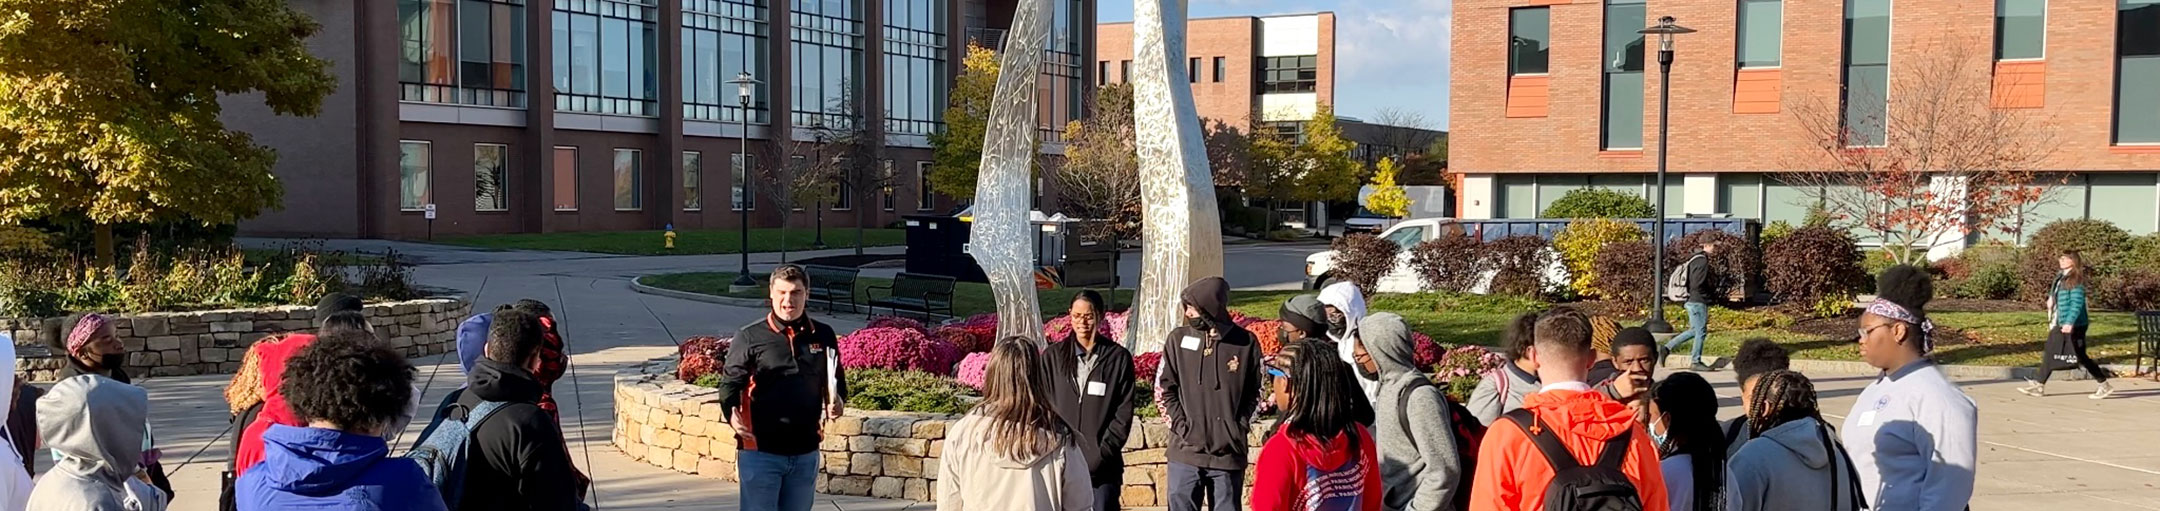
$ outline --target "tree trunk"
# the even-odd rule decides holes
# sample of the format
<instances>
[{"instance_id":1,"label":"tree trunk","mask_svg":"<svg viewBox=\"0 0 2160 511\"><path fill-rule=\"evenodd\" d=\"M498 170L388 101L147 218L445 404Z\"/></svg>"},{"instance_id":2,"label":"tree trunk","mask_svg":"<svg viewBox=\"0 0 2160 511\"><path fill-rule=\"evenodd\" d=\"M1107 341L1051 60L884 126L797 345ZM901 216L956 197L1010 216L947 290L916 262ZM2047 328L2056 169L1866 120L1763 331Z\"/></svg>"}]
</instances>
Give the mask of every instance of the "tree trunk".
<instances>
[{"instance_id":1,"label":"tree trunk","mask_svg":"<svg viewBox=\"0 0 2160 511\"><path fill-rule=\"evenodd\" d=\"M865 236L865 224L867 224L869 216L869 205L866 198L858 197L856 201L857 213L857 224L855 227L855 232L854 255L860 256L864 254Z\"/></svg>"},{"instance_id":2,"label":"tree trunk","mask_svg":"<svg viewBox=\"0 0 2160 511\"><path fill-rule=\"evenodd\" d=\"M1277 206L1275 198L1268 198L1264 203L1264 223L1259 233L1256 233L1250 236L1255 239L1267 239L1272 230L1275 225L1275 218Z\"/></svg>"},{"instance_id":3,"label":"tree trunk","mask_svg":"<svg viewBox=\"0 0 2160 511\"><path fill-rule=\"evenodd\" d=\"M105 223L98 223L94 225L93 238L96 265L102 269L112 269L116 266L115 243L112 225Z\"/></svg>"}]
</instances>

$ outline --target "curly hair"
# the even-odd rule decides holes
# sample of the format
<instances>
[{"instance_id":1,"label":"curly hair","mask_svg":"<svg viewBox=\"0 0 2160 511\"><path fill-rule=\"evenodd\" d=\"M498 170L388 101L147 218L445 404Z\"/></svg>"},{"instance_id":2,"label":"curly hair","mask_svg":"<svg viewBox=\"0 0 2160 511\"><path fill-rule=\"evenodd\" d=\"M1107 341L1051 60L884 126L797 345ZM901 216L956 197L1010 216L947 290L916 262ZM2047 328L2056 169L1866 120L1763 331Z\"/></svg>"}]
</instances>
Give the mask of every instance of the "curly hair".
<instances>
[{"instance_id":1,"label":"curly hair","mask_svg":"<svg viewBox=\"0 0 2160 511\"><path fill-rule=\"evenodd\" d=\"M287 363L280 388L293 412L304 420L329 422L343 429L361 429L385 426L401 414L412 397L415 369L402 355L372 334L362 331L340 331L318 339L305 347Z\"/></svg>"},{"instance_id":2,"label":"curly hair","mask_svg":"<svg viewBox=\"0 0 2160 511\"><path fill-rule=\"evenodd\" d=\"M531 359L542 343L543 328L538 317L524 310L515 309L497 312L493 315L484 349L485 358L498 362L521 366Z\"/></svg>"},{"instance_id":3,"label":"curly hair","mask_svg":"<svg viewBox=\"0 0 2160 511\"><path fill-rule=\"evenodd\" d=\"M1766 338L1754 338L1743 341L1734 357L1732 366L1738 381L1744 384L1750 378L1772 371L1790 369L1790 356L1788 350L1776 342Z\"/></svg>"},{"instance_id":4,"label":"curly hair","mask_svg":"<svg viewBox=\"0 0 2160 511\"><path fill-rule=\"evenodd\" d=\"M1752 435L1758 437L1769 430L1791 421L1810 418L1821 421L1816 392L1810 380L1800 373L1788 370L1776 370L1761 375L1752 392L1753 401L1747 405L1747 416Z\"/></svg>"}]
</instances>

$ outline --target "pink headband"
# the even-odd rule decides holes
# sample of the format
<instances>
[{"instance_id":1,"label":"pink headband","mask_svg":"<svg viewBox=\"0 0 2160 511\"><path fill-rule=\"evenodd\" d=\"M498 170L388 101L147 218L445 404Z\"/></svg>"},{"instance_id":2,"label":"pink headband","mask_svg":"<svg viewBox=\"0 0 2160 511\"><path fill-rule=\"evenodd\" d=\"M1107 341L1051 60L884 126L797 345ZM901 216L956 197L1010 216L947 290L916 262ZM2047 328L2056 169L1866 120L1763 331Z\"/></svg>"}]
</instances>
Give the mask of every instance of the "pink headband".
<instances>
[{"instance_id":1,"label":"pink headband","mask_svg":"<svg viewBox=\"0 0 2160 511\"><path fill-rule=\"evenodd\" d=\"M66 349L71 354L79 352L83 345L87 344L95 333L103 327L109 324L110 320L103 315L92 313L84 316L78 321L67 338Z\"/></svg>"},{"instance_id":2,"label":"pink headband","mask_svg":"<svg viewBox=\"0 0 2160 511\"><path fill-rule=\"evenodd\" d=\"M1864 312L1920 327L1921 333L1921 354L1925 355L1931 353L1933 348L1932 337L1933 321L1920 318L1905 307L1890 301L1878 298L1869 304Z\"/></svg>"}]
</instances>

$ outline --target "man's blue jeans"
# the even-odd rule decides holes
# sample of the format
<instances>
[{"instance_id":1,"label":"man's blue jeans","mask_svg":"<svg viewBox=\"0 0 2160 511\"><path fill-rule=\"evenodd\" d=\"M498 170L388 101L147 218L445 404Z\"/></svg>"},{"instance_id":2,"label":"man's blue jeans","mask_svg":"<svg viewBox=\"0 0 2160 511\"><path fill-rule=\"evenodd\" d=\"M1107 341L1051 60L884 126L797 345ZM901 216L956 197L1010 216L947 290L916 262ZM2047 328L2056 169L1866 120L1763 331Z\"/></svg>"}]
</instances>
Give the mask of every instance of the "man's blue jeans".
<instances>
[{"instance_id":1,"label":"man's blue jeans","mask_svg":"<svg viewBox=\"0 0 2160 511\"><path fill-rule=\"evenodd\" d=\"M1708 317L1707 304L1690 301L1683 304L1688 317L1688 329L1670 340L1664 347L1669 351L1684 342L1692 340L1691 364L1702 364L1702 354L1707 338L1707 323Z\"/></svg>"},{"instance_id":2,"label":"man's blue jeans","mask_svg":"<svg viewBox=\"0 0 2160 511\"><path fill-rule=\"evenodd\" d=\"M814 488L820 460L818 451L794 456L782 456L741 449L738 453L739 505L744 510L811 511L814 501Z\"/></svg>"}]
</instances>

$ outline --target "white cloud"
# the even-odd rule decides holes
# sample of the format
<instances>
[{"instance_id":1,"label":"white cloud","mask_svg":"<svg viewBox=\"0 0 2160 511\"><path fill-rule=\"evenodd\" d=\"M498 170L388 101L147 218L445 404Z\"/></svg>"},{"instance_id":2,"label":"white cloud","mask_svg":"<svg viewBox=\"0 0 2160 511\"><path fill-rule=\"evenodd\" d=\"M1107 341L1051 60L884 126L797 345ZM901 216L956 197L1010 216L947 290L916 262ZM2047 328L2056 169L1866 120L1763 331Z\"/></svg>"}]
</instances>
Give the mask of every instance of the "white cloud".
<instances>
[{"instance_id":1,"label":"white cloud","mask_svg":"<svg viewBox=\"0 0 2160 511\"><path fill-rule=\"evenodd\" d=\"M1344 115L1369 117L1382 108L1396 107L1416 110L1444 125L1447 117L1452 7L1450 0L1367 0L1344 6L1350 10L1338 11L1336 76L1338 111Z\"/></svg>"}]
</instances>

